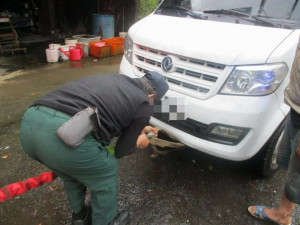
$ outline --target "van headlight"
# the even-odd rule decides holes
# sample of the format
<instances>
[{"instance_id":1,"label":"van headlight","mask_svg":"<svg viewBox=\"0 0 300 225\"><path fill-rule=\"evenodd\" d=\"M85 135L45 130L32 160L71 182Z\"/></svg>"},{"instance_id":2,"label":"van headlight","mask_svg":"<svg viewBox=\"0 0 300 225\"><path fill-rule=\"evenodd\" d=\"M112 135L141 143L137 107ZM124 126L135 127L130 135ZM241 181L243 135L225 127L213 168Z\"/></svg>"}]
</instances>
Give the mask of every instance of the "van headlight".
<instances>
[{"instance_id":1,"label":"van headlight","mask_svg":"<svg viewBox=\"0 0 300 225\"><path fill-rule=\"evenodd\" d=\"M284 63L279 63L277 64L269 64L253 66L238 66L233 70L228 79L223 87L220 92L222 94L241 95L256 96L263 95L267 95L275 91L281 83L285 77L288 72L288 66Z\"/></svg>"},{"instance_id":2,"label":"van headlight","mask_svg":"<svg viewBox=\"0 0 300 225\"><path fill-rule=\"evenodd\" d=\"M124 53L125 57L128 61L131 65L132 64L133 56L133 42L128 33L125 38L124 49Z\"/></svg>"}]
</instances>

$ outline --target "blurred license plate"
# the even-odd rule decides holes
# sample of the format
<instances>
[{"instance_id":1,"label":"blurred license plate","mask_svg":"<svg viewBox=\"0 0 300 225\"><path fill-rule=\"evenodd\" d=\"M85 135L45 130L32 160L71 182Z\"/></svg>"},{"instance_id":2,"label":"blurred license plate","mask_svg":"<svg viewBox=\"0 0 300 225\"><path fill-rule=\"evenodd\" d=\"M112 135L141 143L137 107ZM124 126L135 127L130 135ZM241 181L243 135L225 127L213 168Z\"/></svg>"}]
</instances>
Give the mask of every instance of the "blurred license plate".
<instances>
[{"instance_id":1,"label":"blurred license plate","mask_svg":"<svg viewBox=\"0 0 300 225\"><path fill-rule=\"evenodd\" d=\"M186 118L187 103L185 99L186 98L174 97L166 97L166 98L159 101L155 101L154 106L154 113L155 113L154 117L158 118L159 117L163 117L165 121L166 120L185 120Z\"/></svg>"}]
</instances>

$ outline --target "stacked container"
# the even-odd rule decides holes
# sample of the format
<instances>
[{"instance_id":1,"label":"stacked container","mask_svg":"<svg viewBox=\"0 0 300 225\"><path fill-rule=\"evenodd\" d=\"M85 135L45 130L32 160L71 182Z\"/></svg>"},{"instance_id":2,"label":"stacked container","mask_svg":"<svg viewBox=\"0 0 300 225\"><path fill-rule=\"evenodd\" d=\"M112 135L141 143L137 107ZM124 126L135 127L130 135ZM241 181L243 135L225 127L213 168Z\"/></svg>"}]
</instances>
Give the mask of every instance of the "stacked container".
<instances>
[{"instance_id":1,"label":"stacked container","mask_svg":"<svg viewBox=\"0 0 300 225\"><path fill-rule=\"evenodd\" d=\"M115 38L103 39L102 41L109 45L111 45L111 55L113 56L121 54L125 53L124 52L124 43L125 39L121 37L113 37Z\"/></svg>"},{"instance_id":2,"label":"stacked container","mask_svg":"<svg viewBox=\"0 0 300 225\"><path fill-rule=\"evenodd\" d=\"M102 58L109 57L110 55L111 49L111 45L109 45L102 41L92 41L94 42L90 42L90 55L97 58Z\"/></svg>"},{"instance_id":3,"label":"stacked container","mask_svg":"<svg viewBox=\"0 0 300 225\"><path fill-rule=\"evenodd\" d=\"M104 39L100 41L96 41L90 42L90 55L94 57L101 58L118 55L124 53L124 43L125 39L120 37L116 37L114 38Z\"/></svg>"}]
</instances>

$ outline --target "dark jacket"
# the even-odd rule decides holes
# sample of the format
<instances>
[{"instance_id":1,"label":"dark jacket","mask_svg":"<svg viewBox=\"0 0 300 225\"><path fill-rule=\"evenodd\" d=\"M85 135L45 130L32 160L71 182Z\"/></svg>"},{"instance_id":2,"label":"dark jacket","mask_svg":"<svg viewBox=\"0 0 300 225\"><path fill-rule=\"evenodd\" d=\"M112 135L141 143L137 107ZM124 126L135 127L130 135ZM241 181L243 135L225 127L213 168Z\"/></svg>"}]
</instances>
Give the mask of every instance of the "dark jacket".
<instances>
[{"instance_id":1,"label":"dark jacket","mask_svg":"<svg viewBox=\"0 0 300 225\"><path fill-rule=\"evenodd\" d=\"M150 105L149 98L143 87L139 79L133 79L123 75L116 75L98 75L84 78L74 81L54 90L34 103L33 106L38 105L43 105L55 109L73 116L78 112L90 106L97 107L101 124L101 129L96 132L102 143L109 143L113 137L119 137L116 146L116 157L119 158L131 153L135 150L137 138L142 130L147 124L153 112L153 106Z\"/></svg>"}]
</instances>

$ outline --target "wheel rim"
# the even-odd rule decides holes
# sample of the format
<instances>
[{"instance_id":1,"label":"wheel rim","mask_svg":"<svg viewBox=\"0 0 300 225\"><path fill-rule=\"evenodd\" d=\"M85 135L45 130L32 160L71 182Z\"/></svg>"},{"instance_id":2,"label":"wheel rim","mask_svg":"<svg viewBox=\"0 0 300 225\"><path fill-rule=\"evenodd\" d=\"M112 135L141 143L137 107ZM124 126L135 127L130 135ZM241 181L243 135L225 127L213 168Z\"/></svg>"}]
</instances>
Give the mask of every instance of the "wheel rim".
<instances>
[{"instance_id":1,"label":"wheel rim","mask_svg":"<svg viewBox=\"0 0 300 225\"><path fill-rule=\"evenodd\" d=\"M271 165L272 169L276 169L278 166L277 161L277 157L279 149L279 146L283 136L283 130L276 144L274 151L272 155Z\"/></svg>"}]
</instances>

